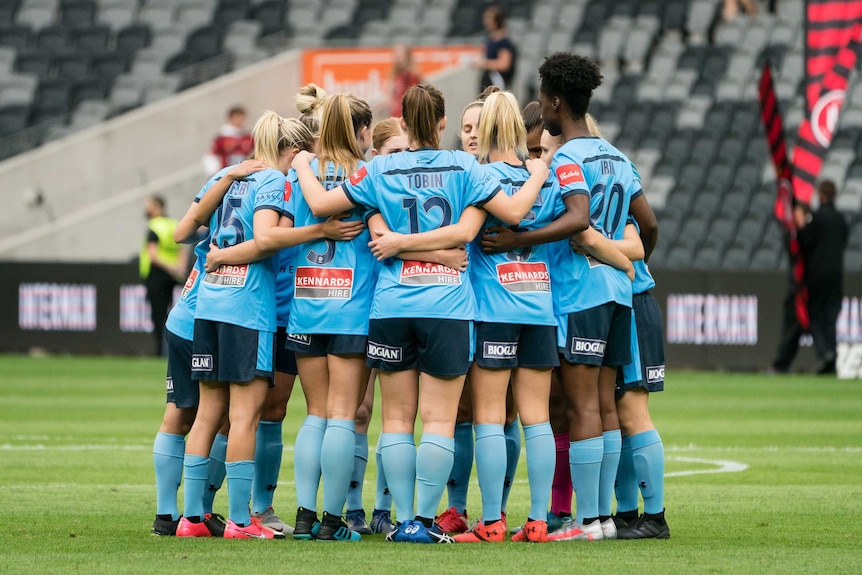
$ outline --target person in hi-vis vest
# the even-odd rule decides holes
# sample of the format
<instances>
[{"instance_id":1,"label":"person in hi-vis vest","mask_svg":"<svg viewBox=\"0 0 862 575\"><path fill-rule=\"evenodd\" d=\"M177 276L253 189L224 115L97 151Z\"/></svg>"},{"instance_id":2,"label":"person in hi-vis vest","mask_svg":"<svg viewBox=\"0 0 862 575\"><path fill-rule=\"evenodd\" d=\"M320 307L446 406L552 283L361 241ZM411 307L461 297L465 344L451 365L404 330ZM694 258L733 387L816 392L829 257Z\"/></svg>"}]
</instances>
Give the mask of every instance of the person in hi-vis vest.
<instances>
[{"instance_id":1,"label":"person in hi-vis vest","mask_svg":"<svg viewBox=\"0 0 862 575\"><path fill-rule=\"evenodd\" d=\"M161 196L148 196L146 202L146 215L148 219L148 231L139 255L139 269L141 278L145 281L147 299L150 303L154 337L156 341L155 355L161 355L163 348L164 326L172 299L174 285L180 283L185 271L184 251L174 240L173 236L177 221L165 216L165 201Z\"/></svg>"}]
</instances>

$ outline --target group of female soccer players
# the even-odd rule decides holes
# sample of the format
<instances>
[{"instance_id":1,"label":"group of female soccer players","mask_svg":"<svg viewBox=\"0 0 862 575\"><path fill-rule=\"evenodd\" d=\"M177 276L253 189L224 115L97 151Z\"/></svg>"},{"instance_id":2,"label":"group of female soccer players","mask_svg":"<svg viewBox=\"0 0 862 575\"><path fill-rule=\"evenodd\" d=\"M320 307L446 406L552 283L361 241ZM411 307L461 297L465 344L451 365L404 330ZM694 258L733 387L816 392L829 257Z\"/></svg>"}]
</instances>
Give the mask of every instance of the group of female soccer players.
<instances>
[{"instance_id":1,"label":"group of female soccer players","mask_svg":"<svg viewBox=\"0 0 862 575\"><path fill-rule=\"evenodd\" d=\"M461 118L463 151L440 150L439 141L446 122L443 94L431 86L412 87L402 98L403 118L372 123L371 108L358 98L305 86L297 97L298 120L267 112L255 124L253 158L222 170L207 182L176 229L177 240L191 240L202 225L210 231L195 248L196 263L168 320L168 404L153 448L158 496L153 534L195 537L280 538L352 541L377 531L393 542L437 543L503 541L509 532L505 506L519 454L522 423L531 501L528 517L511 539L530 542L669 537L663 506L663 447L648 415L647 393L663 388L662 316L648 290L654 285L644 262L655 245L657 227L633 164L589 125L588 100L602 79L597 66L584 58L558 52L542 63L539 100L522 111L509 92L489 92L466 108ZM307 415L296 436L293 459L298 510L293 528L276 516L272 504L281 464L283 419L297 373L307 402ZM361 499L375 380L381 387L382 432L377 445L378 490L370 525L366 521ZM466 520L466 491L474 449L482 502L481 519L470 528ZM213 495L227 477L228 519L212 512ZM446 484L462 490L449 493L450 510L436 516ZM413 437L417 414L424 426L418 448ZM176 494L183 479L184 507L180 514ZM323 507L318 517L317 498L323 480ZM638 514L638 490L644 498L644 513ZM610 511L616 484L617 512Z\"/></svg>"}]
</instances>

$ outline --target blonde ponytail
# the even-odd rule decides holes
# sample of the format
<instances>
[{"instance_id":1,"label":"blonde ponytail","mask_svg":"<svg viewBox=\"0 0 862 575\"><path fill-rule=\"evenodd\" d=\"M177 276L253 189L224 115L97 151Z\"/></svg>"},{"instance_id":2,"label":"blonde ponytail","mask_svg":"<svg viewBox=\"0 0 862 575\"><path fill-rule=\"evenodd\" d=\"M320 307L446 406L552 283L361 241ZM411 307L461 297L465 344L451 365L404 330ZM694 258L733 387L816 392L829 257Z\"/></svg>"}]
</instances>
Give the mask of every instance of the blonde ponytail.
<instances>
[{"instance_id":1,"label":"blonde ponytail","mask_svg":"<svg viewBox=\"0 0 862 575\"><path fill-rule=\"evenodd\" d=\"M284 119L274 112L266 111L257 121L252 131L254 143L253 159L261 160L274 169L278 169L279 159L284 149L291 148L296 148L309 151L312 149L313 137L310 131L303 123L296 119Z\"/></svg>"},{"instance_id":2,"label":"blonde ponytail","mask_svg":"<svg viewBox=\"0 0 862 575\"><path fill-rule=\"evenodd\" d=\"M329 162L333 165L335 173L347 177L357 169L359 161L365 159L357 141L357 135L362 126L369 126L371 121L371 110L367 103L353 96L337 94L328 98L323 105L320 135L318 145L318 156L320 163L318 177L322 182L326 175L325 167Z\"/></svg>"},{"instance_id":3,"label":"blonde ponytail","mask_svg":"<svg viewBox=\"0 0 862 575\"><path fill-rule=\"evenodd\" d=\"M497 92L489 95L485 101L480 117L478 136L478 154L480 158L487 158L492 150L503 153L515 152L521 160L527 159L526 133L524 122L515 97L509 92Z\"/></svg>"},{"instance_id":4,"label":"blonde ponytail","mask_svg":"<svg viewBox=\"0 0 862 575\"><path fill-rule=\"evenodd\" d=\"M282 137L282 133L281 129L282 119L279 115L272 111L266 111L257 121L252 131L254 143L253 159L262 160L272 168L277 169L279 157L279 144Z\"/></svg>"},{"instance_id":5,"label":"blonde ponytail","mask_svg":"<svg viewBox=\"0 0 862 575\"><path fill-rule=\"evenodd\" d=\"M321 88L315 84L309 83L301 88L295 98L295 104L298 111L300 113L299 120L309 128L315 138L319 137L322 112L322 108L327 98L327 93Z\"/></svg>"}]
</instances>

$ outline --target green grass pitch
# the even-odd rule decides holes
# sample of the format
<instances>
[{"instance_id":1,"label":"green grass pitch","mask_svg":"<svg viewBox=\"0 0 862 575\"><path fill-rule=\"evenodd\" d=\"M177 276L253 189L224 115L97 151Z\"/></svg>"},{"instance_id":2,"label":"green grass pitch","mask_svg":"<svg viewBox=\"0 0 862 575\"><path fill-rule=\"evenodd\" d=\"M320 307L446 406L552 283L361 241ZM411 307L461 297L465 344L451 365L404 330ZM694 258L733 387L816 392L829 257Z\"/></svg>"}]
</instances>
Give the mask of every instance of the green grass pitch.
<instances>
[{"instance_id":1,"label":"green grass pitch","mask_svg":"<svg viewBox=\"0 0 862 575\"><path fill-rule=\"evenodd\" d=\"M357 544L281 541L184 540L149 536L155 501L151 448L164 406L164 361L146 359L1 356L0 369L0 573L413 573L634 573L639 574L710 573L861 573L862 561L862 381L840 381L801 376L779 377L740 374L668 372L667 391L652 397L651 410L667 450L666 504L672 539L666 541L430 546L388 545L377 535ZM305 411L298 384L285 424L285 451L280 486L275 495L276 510L291 520L294 512L292 443ZM524 454L509 504L510 523L522 522L529 507ZM374 463L370 459L364 492L367 511L374 503ZM473 515L481 511L475 474L468 505ZM369 434L372 449L380 429L377 414ZM225 492L216 498L217 510L226 511Z\"/></svg>"}]
</instances>

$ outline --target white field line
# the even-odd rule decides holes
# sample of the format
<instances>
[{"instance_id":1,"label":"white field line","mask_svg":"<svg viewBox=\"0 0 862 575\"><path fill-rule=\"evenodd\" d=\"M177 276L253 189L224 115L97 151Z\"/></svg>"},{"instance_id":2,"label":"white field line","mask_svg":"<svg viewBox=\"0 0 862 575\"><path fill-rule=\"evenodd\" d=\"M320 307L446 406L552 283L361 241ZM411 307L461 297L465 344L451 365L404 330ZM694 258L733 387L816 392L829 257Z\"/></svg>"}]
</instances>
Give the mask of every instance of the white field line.
<instances>
[{"instance_id":1,"label":"white field line","mask_svg":"<svg viewBox=\"0 0 862 575\"><path fill-rule=\"evenodd\" d=\"M665 459L687 463L694 463L710 465L716 465L717 467L708 469L688 470L678 471L665 473L664 477L677 477L704 474L729 473L741 472L748 469L749 465L740 462L719 460L672 456Z\"/></svg>"}]
</instances>

